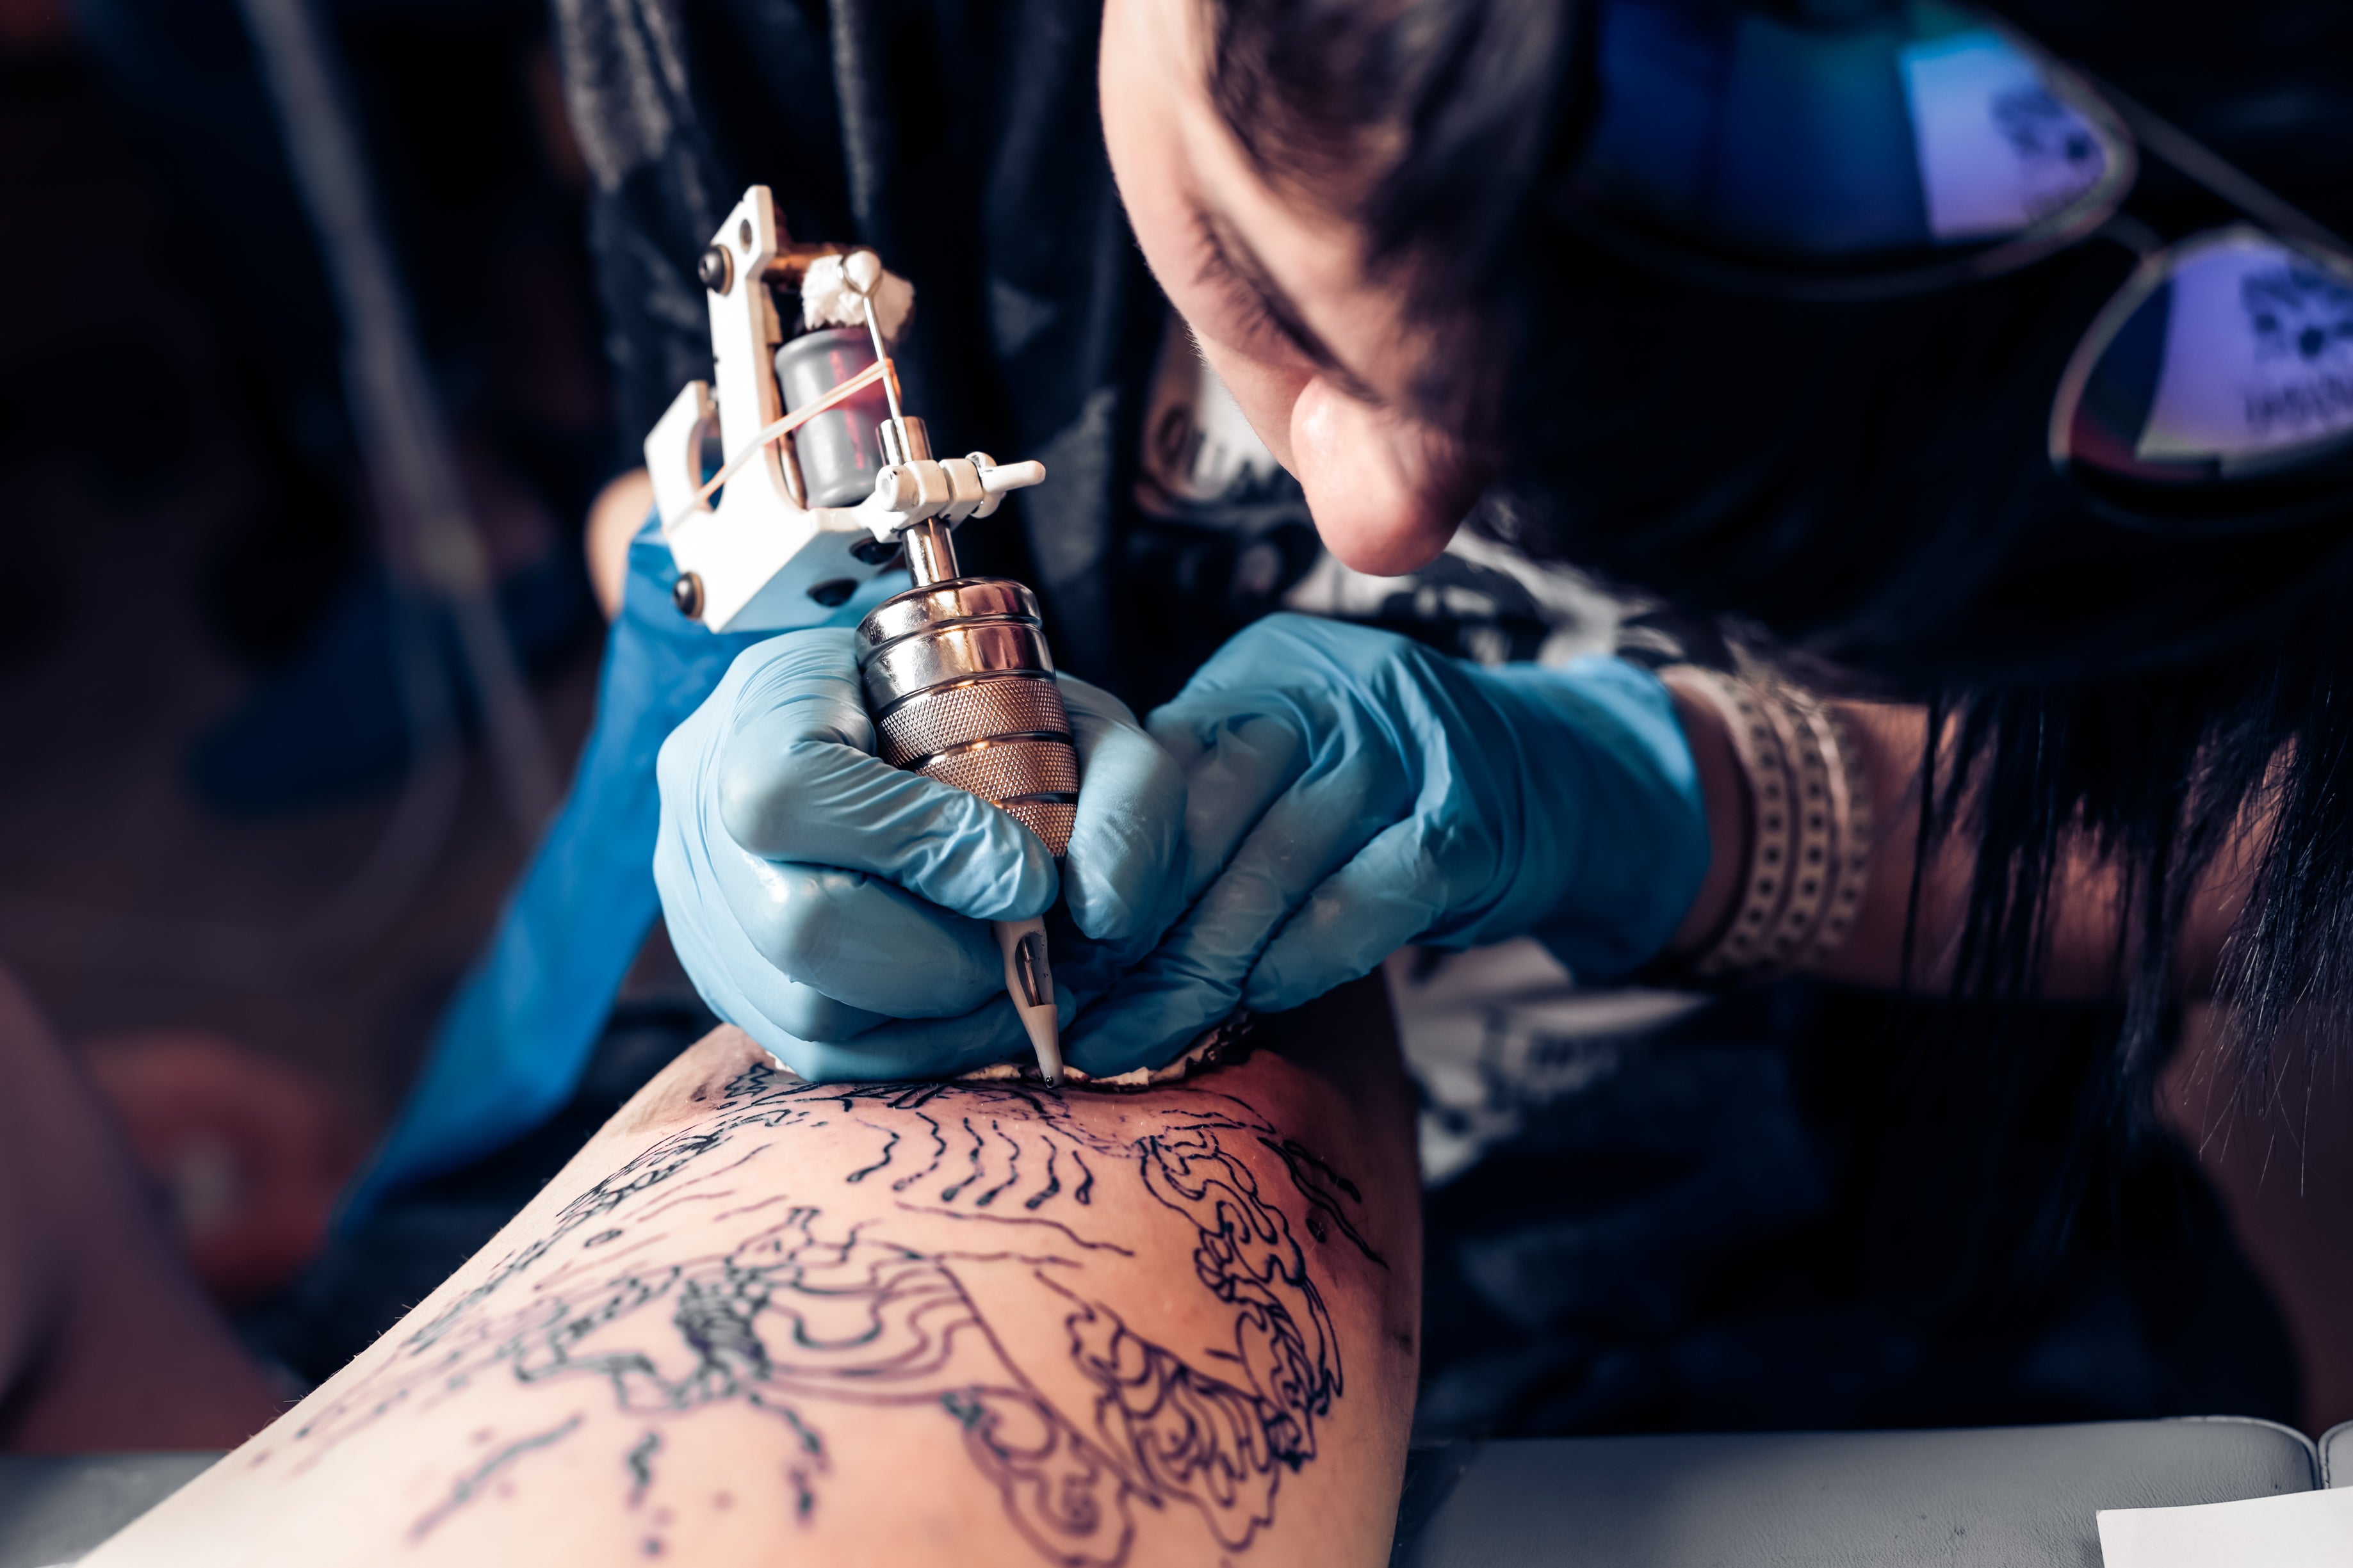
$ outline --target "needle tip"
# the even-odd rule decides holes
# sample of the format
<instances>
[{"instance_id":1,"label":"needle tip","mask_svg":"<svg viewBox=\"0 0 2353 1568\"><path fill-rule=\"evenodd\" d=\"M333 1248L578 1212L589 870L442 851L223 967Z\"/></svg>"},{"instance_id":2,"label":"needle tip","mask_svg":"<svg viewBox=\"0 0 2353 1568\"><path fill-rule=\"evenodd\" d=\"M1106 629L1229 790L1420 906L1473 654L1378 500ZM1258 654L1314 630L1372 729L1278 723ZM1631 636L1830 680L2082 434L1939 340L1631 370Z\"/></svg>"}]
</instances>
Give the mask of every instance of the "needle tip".
<instances>
[{"instance_id":1,"label":"needle tip","mask_svg":"<svg viewBox=\"0 0 2353 1568\"><path fill-rule=\"evenodd\" d=\"M1036 1055L1042 1077L1050 1087L1060 1088L1065 1079L1059 1042L1058 1020L1055 1008L1049 1006L1021 1009L1024 1024Z\"/></svg>"}]
</instances>

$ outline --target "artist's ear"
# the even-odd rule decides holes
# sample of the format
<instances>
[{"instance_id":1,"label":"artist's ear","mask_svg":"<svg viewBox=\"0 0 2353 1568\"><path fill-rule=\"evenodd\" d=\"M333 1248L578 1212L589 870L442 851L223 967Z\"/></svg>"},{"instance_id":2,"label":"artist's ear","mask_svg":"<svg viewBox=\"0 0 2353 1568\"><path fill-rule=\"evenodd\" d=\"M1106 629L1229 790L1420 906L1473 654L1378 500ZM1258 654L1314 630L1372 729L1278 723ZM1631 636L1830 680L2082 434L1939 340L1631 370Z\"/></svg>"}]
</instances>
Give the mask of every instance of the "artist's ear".
<instances>
[{"instance_id":1,"label":"artist's ear","mask_svg":"<svg viewBox=\"0 0 2353 1568\"><path fill-rule=\"evenodd\" d=\"M1433 438L1428 429L1391 411L1351 397L1320 374L1308 380L1292 405L1290 428L1291 468L1303 488L1319 533L1335 556L1354 570L1381 576L1401 575L1425 565L1443 551L1461 515L1431 484Z\"/></svg>"}]
</instances>

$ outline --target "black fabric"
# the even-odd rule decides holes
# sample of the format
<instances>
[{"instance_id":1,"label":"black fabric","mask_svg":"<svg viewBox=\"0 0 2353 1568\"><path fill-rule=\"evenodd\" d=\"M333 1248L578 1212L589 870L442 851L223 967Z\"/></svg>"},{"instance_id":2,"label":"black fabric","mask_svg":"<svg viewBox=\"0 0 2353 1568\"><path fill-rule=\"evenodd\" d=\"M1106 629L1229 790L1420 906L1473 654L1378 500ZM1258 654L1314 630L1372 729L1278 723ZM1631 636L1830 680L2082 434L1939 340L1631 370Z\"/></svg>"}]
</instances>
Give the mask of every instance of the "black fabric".
<instances>
[{"instance_id":1,"label":"black fabric","mask_svg":"<svg viewBox=\"0 0 2353 1568\"><path fill-rule=\"evenodd\" d=\"M148 193L166 205L174 239L171 264L218 329L231 428L260 469L239 529L207 573L206 606L211 627L238 657L264 665L293 659L368 555L353 437L344 404L343 331L310 220L290 174L275 110L236 0L78 0L74 14L84 57L152 168ZM547 23L533 0L325 0L318 8L373 179L384 231L442 414L461 437L532 486L556 517L578 517L604 478L599 437L516 385L517 334L502 326L521 287L554 294L547 317L568 340L587 285L576 210L550 168L522 80ZM560 635L538 644L518 626L526 656L560 657L588 612L585 581L563 585ZM120 358L153 359L143 349L84 347L95 375Z\"/></svg>"},{"instance_id":2,"label":"black fabric","mask_svg":"<svg viewBox=\"0 0 2353 1568\"><path fill-rule=\"evenodd\" d=\"M1930 1426L2232 1413L2295 1421L2297 1370L2283 1322L2232 1238L2227 1220L2189 1152L2168 1134L2123 1126L2084 1136L2080 1110L2092 1098L2114 1019L2093 1008L1968 1009L1799 984L1718 1003L1670 1029L1602 1080L1560 1100L1427 1201L1424 1439L1609 1432Z\"/></svg>"}]
</instances>

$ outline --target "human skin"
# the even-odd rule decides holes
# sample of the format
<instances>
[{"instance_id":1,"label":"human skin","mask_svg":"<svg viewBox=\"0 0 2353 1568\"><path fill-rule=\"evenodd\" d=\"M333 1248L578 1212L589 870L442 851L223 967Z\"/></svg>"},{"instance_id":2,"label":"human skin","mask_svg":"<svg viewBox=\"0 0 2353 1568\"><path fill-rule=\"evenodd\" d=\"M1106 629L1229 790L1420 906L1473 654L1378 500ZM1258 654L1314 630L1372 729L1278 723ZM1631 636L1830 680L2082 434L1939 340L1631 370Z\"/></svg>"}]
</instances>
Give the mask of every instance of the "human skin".
<instances>
[{"instance_id":1,"label":"human skin","mask_svg":"<svg viewBox=\"0 0 2353 1568\"><path fill-rule=\"evenodd\" d=\"M156 1214L153 1201L104 1106L9 973L0 972L0 1449L37 1453L216 1448L238 1441L273 1418L282 1407L263 1373L198 1287Z\"/></svg>"},{"instance_id":2,"label":"human skin","mask_svg":"<svg viewBox=\"0 0 2353 1568\"><path fill-rule=\"evenodd\" d=\"M90 1565L556 1563L571 1568L672 1558L714 1567L756 1563L1376 1564L1387 1560L1412 1403L1419 1316L1419 1213L1409 1099L1377 979L1266 1025L1262 1049L1181 1083L1141 1091L1048 1091L1033 1083L803 1085L732 1027L706 1037L625 1107L496 1238L377 1343L267 1430L86 1560Z\"/></svg>"}]
</instances>

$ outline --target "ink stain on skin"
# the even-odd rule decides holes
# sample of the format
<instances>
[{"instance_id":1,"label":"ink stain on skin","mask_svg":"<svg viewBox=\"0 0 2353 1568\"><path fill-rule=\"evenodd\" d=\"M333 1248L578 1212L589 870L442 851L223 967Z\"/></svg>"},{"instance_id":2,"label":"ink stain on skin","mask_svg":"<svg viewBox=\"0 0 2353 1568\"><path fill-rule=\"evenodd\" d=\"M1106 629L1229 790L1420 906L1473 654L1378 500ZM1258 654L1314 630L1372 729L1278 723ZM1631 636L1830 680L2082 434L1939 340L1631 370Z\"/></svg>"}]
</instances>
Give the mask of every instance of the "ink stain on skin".
<instances>
[{"instance_id":1,"label":"ink stain on skin","mask_svg":"<svg viewBox=\"0 0 2353 1568\"><path fill-rule=\"evenodd\" d=\"M1075 1568L1115 1568L1128 1560L1140 1519L1189 1513L1209 1531L1206 1562L1245 1552L1273 1524L1283 1479L1311 1464L1343 1383L1338 1338L1303 1246L1345 1238L1378 1266L1348 1210L1361 1194L1326 1163L1285 1141L1244 1100L1215 1093L1139 1136L1107 1131L1050 1090L1018 1084L812 1086L755 1065L728 1082L714 1109L590 1186L459 1299L397 1343L304 1428L327 1447L409 1404L458 1396L470 1378L534 1392L599 1390L593 1410L502 1444L484 1426L440 1500L409 1529L415 1542L483 1499L512 1496L518 1469L543 1449L607 1440L606 1407L635 1428L617 1456L627 1507L644 1510L643 1554L664 1555L674 1510L664 1502L663 1426L728 1407L776 1422L794 1517L813 1523L833 1461L823 1430L828 1408L898 1409L948 1420L974 1475L996 1492L1008 1523L1043 1562ZM1145 1212L1192 1237L1190 1278L1205 1294L1185 1310L1223 1315L1231 1337L1175 1349L1139 1331L1089 1284L1095 1254L1136 1255L1088 1214L1097 1184L1148 1200ZM845 1117L885 1135L873 1163L830 1175L794 1166L787 1189L759 1203L715 1211L703 1199L736 1194L737 1171L783 1134ZM892 1173L892 1191L928 1180L950 1159L968 1168L929 1206L840 1216L822 1202L826 1185ZM984 1306L1015 1287L1061 1323L1059 1334L1004 1340ZM607 1263L553 1262L555 1251L584 1232L594 1245L629 1238ZM949 1106L967 1146L952 1150L934 1110Z\"/></svg>"},{"instance_id":2,"label":"ink stain on skin","mask_svg":"<svg viewBox=\"0 0 2353 1568\"><path fill-rule=\"evenodd\" d=\"M473 1501L495 1479L498 1496L512 1496L512 1481L504 1472L528 1453L557 1445L579 1428L584 1418L576 1412L557 1426L506 1445L456 1479L446 1499L413 1522L407 1535L412 1542L421 1541L446 1520Z\"/></svg>"},{"instance_id":3,"label":"ink stain on skin","mask_svg":"<svg viewBox=\"0 0 2353 1568\"><path fill-rule=\"evenodd\" d=\"M628 1506L634 1509L639 1506L654 1479L653 1460L663 1444L659 1433L648 1430L625 1456L625 1463L631 1479L631 1489Z\"/></svg>"}]
</instances>

